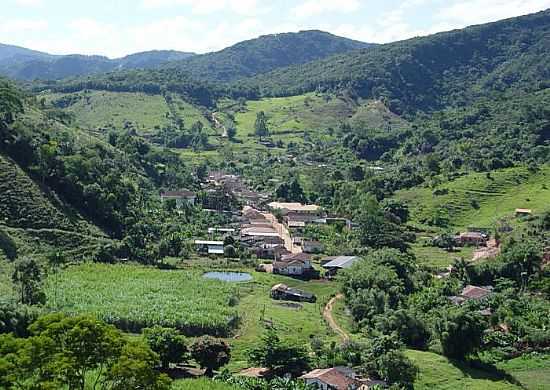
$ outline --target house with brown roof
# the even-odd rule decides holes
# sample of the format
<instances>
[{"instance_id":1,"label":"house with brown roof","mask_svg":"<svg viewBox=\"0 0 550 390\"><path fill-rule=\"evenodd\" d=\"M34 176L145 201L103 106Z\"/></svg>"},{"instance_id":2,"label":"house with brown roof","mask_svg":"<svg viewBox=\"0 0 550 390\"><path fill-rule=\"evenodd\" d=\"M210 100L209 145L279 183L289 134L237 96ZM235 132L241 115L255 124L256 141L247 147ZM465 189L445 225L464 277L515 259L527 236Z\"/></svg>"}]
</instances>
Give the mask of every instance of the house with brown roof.
<instances>
[{"instance_id":1,"label":"house with brown roof","mask_svg":"<svg viewBox=\"0 0 550 390\"><path fill-rule=\"evenodd\" d=\"M355 375L351 369L343 367L332 367L334 368L316 369L311 371L299 377L307 384L321 390L358 390L362 384L359 380L356 379Z\"/></svg>"},{"instance_id":2,"label":"house with brown roof","mask_svg":"<svg viewBox=\"0 0 550 390\"><path fill-rule=\"evenodd\" d=\"M176 191L165 191L160 194L161 200L163 202L171 200L175 200L176 204L176 207L181 208L186 204L193 205L195 204L196 196L194 192L187 190L180 190Z\"/></svg>"},{"instance_id":3,"label":"house with brown roof","mask_svg":"<svg viewBox=\"0 0 550 390\"><path fill-rule=\"evenodd\" d=\"M470 231L468 232L464 232L459 234L455 239L456 242L461 245L474 245L476 246L485 245L489 237L485 233L479 232L474 232Z\"/></svg>"},{"instance_id":4,"label":"house with brown roof","mask_svg":"<svg viewBox=\"0 0 550 390\"><path fill-rule=\"evenodd\" d=\"M493 286L478 286L468 285L464 287L464 288L458 296L453 296L449 298L452 302L459 305L469 300L481 301L489 297L493 292Z\"/></svg>"}]
</instances>

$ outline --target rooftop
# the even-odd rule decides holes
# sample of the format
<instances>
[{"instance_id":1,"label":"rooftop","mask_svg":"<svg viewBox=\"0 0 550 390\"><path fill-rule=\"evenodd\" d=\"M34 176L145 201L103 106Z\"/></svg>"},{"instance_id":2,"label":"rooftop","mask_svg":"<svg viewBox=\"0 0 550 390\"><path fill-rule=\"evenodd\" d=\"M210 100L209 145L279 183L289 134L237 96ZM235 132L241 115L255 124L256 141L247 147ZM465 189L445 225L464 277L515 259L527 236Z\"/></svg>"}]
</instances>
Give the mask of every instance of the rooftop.
<instances>
[{"instance_id":1,"label":"rooftop","mask_svg":"<svg viewBox=\"0 0 550 390\"><path fill-rule=\"evenodd\" d=\"M302 379L316 379L333 387L336 389L346 390L351 387L359 385L357 381L337 368L327 368L325 369L316 369L300 377Z\"/></svg>"},{"instance_id":2,"label":"rooftop","mask_svg":"<svg viewBox=\"0 0 550 390\"><path fill-rule=\"evenodd\" d=\"M487 287L482 287L470 285L467 285L462 291L460 295L463 297L467 299L482 299L488 296L492 293L492 287L486 286Z\"/></svg>"},{"instance_id":3,"label":"rooftop","mask_svg":"<svg viewBox=\"0 0 550 390\"><path fill-rule=\"evenodd\" d=\"M302 212L314 212L320 210L320 206L316 205L304 205L300 203L286 202L272 202L267 205L272 209L285 209L289 211Z\"/></svg>"},{"instance_id":4,"label":"rooftop","mask_svg":"<svg viewBox=\"0 0 550 390\"><path fill-rule=\"evenodd\" d=\"M203 240L196 240L193 242L197 245L212 245L223 246L225 242L221 241Z\"/></svg>"},{"instance_id":5,"label":"rooftop","mask_svg":"<svg viewBox=\"0 0 550 390\"><path fill-rule=\"evenodd\" d=\"M359 257L355 256L338 256L336 257L332 257L326 258L326 260L330 259L330 261L326 263L321 267L325 268L348 268L352 266L356 261L360 259Z\"/></svg>"},{"instance_id":6,"label":"rooftop","mask_svg":"<svg viewBox=\"0 0 550 390\"><path fill-rule=\"evenodd\" d=\"M171 197L175 198L182 197L193 197L197 195L193 192L188 190L179 190L177 191L166 191L161 193L161 197Z\"/></svg>"}]
</instances>

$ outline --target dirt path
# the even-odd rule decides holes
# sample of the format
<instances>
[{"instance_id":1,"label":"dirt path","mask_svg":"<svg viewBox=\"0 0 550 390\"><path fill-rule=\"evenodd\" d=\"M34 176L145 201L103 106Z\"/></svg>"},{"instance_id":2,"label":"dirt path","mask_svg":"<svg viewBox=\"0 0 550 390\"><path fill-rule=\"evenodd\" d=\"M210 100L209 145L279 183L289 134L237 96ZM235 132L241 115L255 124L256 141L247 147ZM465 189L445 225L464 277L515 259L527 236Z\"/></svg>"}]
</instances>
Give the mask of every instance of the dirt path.
<instances>
[{"instance_id":1,"label":"dirt path","mask_svg":"<svg viewBox=\"0 0 550 390\"><path fill-rule=\"evenodd\" d=\"M335 333L339 335L343 342L349 341L349 336L336 322L333 317L332 312L334 303L338 300L344 298L343 294L337 294L335 297L331 298L324 308L323 312L323 316L327 322L329 326Z\"/></svg>"},{"instance_id":2,"label":"dirt path","mask_svg":"<svg viewBox=\"0 0 550 390\"><path fill-rule=\"evenodd\" d=\"M228 137L227 130L227 129L219 120L216 115L217 115L217 112L215 112L211 114L211 116L216 128L218 128L222 129L222 137Z\"/></svg>"}]
</instances>

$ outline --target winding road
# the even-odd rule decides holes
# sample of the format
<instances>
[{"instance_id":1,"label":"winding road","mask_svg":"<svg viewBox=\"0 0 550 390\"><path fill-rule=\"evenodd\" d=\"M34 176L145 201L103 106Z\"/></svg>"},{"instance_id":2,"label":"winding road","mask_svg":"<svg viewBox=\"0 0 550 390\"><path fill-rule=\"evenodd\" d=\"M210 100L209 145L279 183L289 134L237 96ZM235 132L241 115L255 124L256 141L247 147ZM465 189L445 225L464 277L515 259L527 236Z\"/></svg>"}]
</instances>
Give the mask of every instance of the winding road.
<instances>
[{"instance_id":1,"label":"winding road","mask_svg":"<svg viewBox=\"0 0 550 390\"><path fill-rule=\"evenodd\" d=\"M332 312L334 303L338 300L344 298L343 294L338 294L330 299L326 305L323 311L323 316L327 322L329 326L334 332L340 336L342 342L347 342L350 338L348 334L338 325L334 319Z\"/></svg>"}]
</instances>

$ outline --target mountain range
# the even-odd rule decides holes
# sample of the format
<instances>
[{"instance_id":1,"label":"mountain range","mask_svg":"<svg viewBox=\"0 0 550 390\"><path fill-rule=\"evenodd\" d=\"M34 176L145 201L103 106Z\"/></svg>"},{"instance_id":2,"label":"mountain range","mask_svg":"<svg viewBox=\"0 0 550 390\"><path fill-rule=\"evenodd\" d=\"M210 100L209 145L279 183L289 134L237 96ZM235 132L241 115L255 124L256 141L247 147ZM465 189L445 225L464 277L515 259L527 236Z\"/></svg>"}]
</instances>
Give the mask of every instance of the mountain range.
<instances>
[{"instance_id":1,"label":"mountain range","mask_svg":"<svg viewBox=\"0 0 550 390\"><path fill-rule=\"evenodd\" d=\"M0 44L0 74L12 78L22 80L45 79L58 79L125 69L148 68L155 68L167 62L180 60L191 57L195 54L170 50L157 50L138 53L115 59L94 55L90 56L77 54L67 55L55 55L11 45Z\"/></svg>"},{"instance_id":2,"label":"mountain range","mask_svg":"<svg viewBox=\"0 0 550 390\"><path fill-rule=\"evenodd\" d=\"M157 50L138 53L115 59L94 55L90 56L77 54L69 55L55 55L11 45L0 44L0 74L17 80L56 80L65 78L132 69L177 68L197 78L206 78L221 81L228 81L270 71L291 65L300 64L361 48L367 48L370 44L339 37L322 31L302 31L297 33L273 34L242 42L217 52L198 55L193 53L170 50Z\"/></svg>"}]
</instances>

